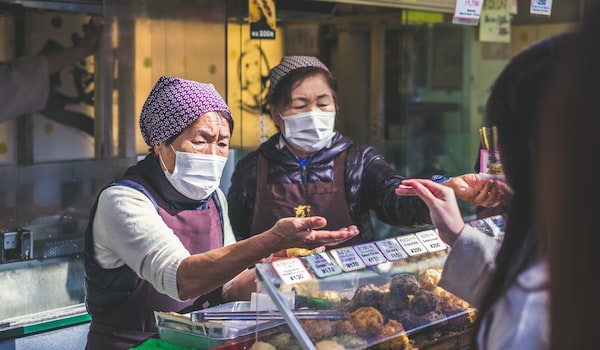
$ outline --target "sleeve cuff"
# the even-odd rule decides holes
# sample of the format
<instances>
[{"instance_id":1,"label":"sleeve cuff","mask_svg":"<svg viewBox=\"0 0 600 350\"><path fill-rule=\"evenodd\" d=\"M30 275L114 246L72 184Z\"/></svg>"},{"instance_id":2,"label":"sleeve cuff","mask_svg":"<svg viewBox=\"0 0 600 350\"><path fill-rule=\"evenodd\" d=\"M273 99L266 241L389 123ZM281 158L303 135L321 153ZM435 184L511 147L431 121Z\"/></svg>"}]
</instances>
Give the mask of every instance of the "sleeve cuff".
<instances>
[{"instance_id":1,"label":"sleeve cuff","mask_svg":"<svg viewBox=\"0 0 600 350\"><path fill-rule=\"evenodd\" d=\"M448 177L446 177L442 175L433 175L431 178L431 180L439 184L440 183L444 182L451 179Z\"/></svg>"},{"instance_id":2,"label":"sleeve cuff","mask_svg":"<svg viewBox=\"0 0 600 350\"><path fill-rule=\"evenodd\" d=\"M165 270L164 277L164 287L167 295L172 298L178 301L184 301L179 298L177 283L177 273L178 267L180 263L180 259L179 261L175 261L168 265Z\"/></svg>"}]
</instances>

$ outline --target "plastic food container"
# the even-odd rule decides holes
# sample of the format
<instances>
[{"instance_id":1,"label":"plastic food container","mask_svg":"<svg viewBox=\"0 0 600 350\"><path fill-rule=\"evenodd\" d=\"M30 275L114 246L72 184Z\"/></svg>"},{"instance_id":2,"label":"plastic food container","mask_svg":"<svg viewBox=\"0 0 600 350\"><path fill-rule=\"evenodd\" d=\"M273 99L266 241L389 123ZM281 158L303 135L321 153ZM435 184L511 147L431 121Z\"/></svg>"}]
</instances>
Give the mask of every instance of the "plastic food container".
<instances>
[{"instance_id":1,"label":"plastic food container","mask_svg":"<svg viewBox=\"0 0 600 350\"><path fill-rule=\"evenodd\" d=\"M201 350L206 349L210 349L220 345L230 343L236 340L242 340L246 338L254 338L257 332L261 332L270 329L274 328L284 323L283 319L277 320L261 320L241 321L237 320L215 321L209 321L197 322L192 320L197 319L195 314L199 312L217 312L221 313L232 312L242 312L251 311L251 306L249 301L238 301L224 304L188 314L181 314L161 312L155 312L155 316L159 333L160 339L176 344Z\"/></svg>"}]
</instances>

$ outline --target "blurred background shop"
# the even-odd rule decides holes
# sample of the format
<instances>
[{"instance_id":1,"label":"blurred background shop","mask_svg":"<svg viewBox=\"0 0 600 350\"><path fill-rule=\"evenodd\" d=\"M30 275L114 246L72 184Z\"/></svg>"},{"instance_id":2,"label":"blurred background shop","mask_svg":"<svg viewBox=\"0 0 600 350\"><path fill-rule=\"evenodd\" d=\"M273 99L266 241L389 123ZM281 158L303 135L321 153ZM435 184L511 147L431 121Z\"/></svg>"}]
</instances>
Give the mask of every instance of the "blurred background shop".
<instances>
[{"instance_id":1,"label":"blurred background shop","mask_svg":"<svg viewBox=\"0 0 600 350\"><path fill-rule=\"evenodd\" d=\"M232 141L232 153L221 184L226 192L234 162L277 131L263 110L268 70L279 62L282 55L316 55L331 68L339 81L339 111L335 127L356 142L373 144L400 172L412 178L437 173L449 176L474 171L480 144L479 133L489 86L512 55L539 39L568 30L579 21L592 0L553 0L551 16L531 16L529 0L485 1L478 25L453 24L454 0L344 0L334 1L276 0L274 38L254 39L250 36L248 0L66 0L62 1L0 0L0 61L62 47L70 47L77 41L91 16L105 27L98 52L52 78L49 105L43 110L0 123L0 349L51 347L52 342L60 342L62 349L82 349L89 319L83 305L83 285L82 242L89 208L98 190L149 151L137 128L141 105L159 76L170 75L214 84L230 105L236 124ZM465 216L472 216L475 208L463 207ZM381 225L382 237L393 229Z\"/></svg>"}]
</instances>

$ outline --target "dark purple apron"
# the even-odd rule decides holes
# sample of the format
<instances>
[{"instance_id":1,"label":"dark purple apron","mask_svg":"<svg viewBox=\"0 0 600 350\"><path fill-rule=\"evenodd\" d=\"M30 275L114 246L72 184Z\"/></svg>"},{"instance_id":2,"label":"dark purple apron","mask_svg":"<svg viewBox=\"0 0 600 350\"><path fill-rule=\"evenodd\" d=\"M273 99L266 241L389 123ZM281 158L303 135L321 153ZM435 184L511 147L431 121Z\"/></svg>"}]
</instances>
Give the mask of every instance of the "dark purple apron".
<instances>
[{"instance_id":1,"label":"dark purple apron","mask_svg":"<svg viewBox=\"0 0 600 350\"><path fill-rule=\"evenodd\" d=\"M93 317L88 335L87 350L127 349L139 345L148 338L157 337L158 332L154 317L154 311L164 311L187 312L221 304L221 287L208 294L195 299L179 302L164 294L159 293L151 284L144 280L141 280L131 295L107 312ZM214 200L210 200L209 209L201 210L167 211L168 207L159 201L159 196L155 196L159 206L159 214L191 254L200 253L222 247L223 237L220 215Z\"/></svg>"},{"instance_id":2,"label":"dark purple apron","mask_svg":"<svg viewBox=\"0 0 600 350\"><path fill-rule=\"evenodd\" d=\"M267 171L268 161L260 154L258 155L256 176L257 180L254 212L251 225L251 231L253 235L263 232L272 227L278 219L285 217L297 217L320 216L327 218L327 226L323 229L334 230L354 224L350 215L346 199L344 185L344 175L346 155L345 151L339 154L334 161L333 182L324 182L300 184L267 184ZM343 246L362 243L360 236L344 243Z\"/></svg>"}]
</instances>

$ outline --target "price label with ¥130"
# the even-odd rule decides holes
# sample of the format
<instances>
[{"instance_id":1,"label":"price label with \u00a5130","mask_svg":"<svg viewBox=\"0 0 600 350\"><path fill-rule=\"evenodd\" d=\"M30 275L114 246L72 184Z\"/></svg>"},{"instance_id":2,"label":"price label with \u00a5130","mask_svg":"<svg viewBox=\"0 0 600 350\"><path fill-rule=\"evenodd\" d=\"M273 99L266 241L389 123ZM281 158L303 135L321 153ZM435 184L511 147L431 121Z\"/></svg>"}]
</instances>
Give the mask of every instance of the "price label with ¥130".
<instances>
[{"instance_id":1,"label":"price label with \u00a5130","mask_svg":"<svg viewBox=\"0 0 600 350\"><path fill-rule=\"evenodd\" d=\"M308 271L302 262L299 258L291 258L289 259L284 259L273 262L272 265L274 269L280 278L283 283L288 284L293 284L305 282L312 280L312 275Z\"/></svg>"}]
</instances>

